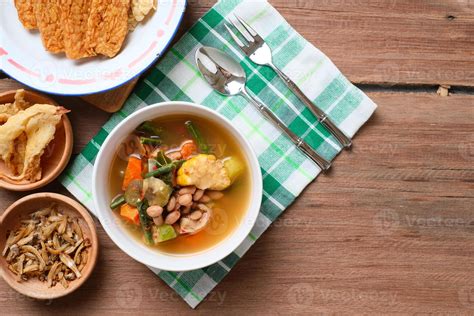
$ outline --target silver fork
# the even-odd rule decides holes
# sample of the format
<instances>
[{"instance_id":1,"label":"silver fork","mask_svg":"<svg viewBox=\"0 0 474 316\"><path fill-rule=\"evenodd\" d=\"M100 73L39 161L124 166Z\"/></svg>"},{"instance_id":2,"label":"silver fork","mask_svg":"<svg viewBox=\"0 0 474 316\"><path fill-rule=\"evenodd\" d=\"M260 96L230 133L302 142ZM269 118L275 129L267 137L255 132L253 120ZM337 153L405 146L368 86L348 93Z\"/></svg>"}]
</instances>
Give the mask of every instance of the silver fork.
<instances>
[{"instance_id":1,"label":"silver fork","mask_svg":"<svg viewBox=\"0 0 474 316\"><path fill-rule=\"evenodd\" d=\"M237 20L228 19L246 40L247 44L243 43L227 24L224 25L233 39L245 54L256 64L272 68L294 93L306 106L326 129L331 132L342 146L347 148L351 146L351 139L344 134L329 118L326 114L313 103L288 76L281 71L273 62L272 53L271 49L259 34L242 19L238 16L234 15Z\"/></svg>"}]
</instances>

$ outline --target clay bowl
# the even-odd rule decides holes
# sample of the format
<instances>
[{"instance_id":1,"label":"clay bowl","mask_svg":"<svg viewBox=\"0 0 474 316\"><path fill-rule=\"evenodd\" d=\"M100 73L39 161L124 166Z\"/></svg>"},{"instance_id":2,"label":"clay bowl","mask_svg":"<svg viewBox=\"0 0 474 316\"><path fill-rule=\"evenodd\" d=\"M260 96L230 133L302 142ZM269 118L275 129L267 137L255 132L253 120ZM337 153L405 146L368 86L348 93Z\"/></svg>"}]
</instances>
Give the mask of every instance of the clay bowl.
<instances>
[{"instance_id":1,"label":"clay bowl","mask_svg":"<svg viewBox=\"0 0 474 316\"><path fill-rule=\"evenodd\" d=\"M58 205L58 209L63 213L77 218L85 237L91 241L91 246L88 251L89 255L87 263L81 272L82 277L70 282L67 290L59 283L49 289L47 283L39 281L36 277L26 281L18 282L15 274L8 269L8 265L4 257L0 255L0 276L14 289L24 295L41 300L52 299L64 296L74 291L78 288L88 279L92 272L97 260L99 245L94 222L86 209L77 202L68 197L54 193L36 193L25 197L15 202L4 212L0 218L0 249L3 251L9 231L16 229L20 226L20 220L28 218L29 214L42 208L54 204Z\"/></svg>"},{"instance_id":2,"label":"clay bowl","mask_svg":"<svg viewBox=\"0 0 474 316\"><path fill-rule=\"evenodd\" d=\"M41 179L32 183L25 181L18 182L0 178L0 188L16 191L27 191L36 189L45 186L59 176L66 166L71 156L73 145L73 136L71 124L66 115L63 115L62 119L56 130L55 137L47 147L41 159L42 175ZM58 105L55 101L43 95L29 91L25 91L25 99L33 104L41 103L46 104ZM0 93L0 104L10 103L14 101L14 97L16 90L12 90L6 92ZM0 160L0 174L11 174L10 170L7 169L3 161Z\"/></svg>"}]
</instances>

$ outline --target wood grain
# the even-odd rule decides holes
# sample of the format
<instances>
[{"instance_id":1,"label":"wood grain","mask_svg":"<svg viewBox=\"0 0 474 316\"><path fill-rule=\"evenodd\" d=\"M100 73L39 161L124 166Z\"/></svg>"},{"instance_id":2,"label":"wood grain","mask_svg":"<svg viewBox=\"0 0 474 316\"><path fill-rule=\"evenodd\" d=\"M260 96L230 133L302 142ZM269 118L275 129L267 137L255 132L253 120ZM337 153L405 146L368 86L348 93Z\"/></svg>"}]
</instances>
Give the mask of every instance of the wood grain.
<instances>
[{"instance_id":1,"label":"wood grain","mask_svg":"<svg viewBox=\"0 0 474 316\"><path fill-rule=\"evenodd\" d=\"M435 85L444 84L470 87L474 86L474 3L470 0L331 0L312 1L292 0L268 0L299 33L329 56L333 61L352 82L359 83L395 85ZM215 1L209 0L190 0L184 23L186 29L198 18L204 14Z\"/></svg>"},{"instance_id":2,"label":"wood grain","mask_svg":"<svg viewBox=\"0 0 474 316\"><path fill-rule=\"evenodd\" d=\"M376 0L334 0L312 1L290 0L269 0L288 21L288 22L308 40L328 55L347 77L355 83L394 85L435 85L444 84L453 86L474 87L474 5L472 0ZM136 80L120 88L104 93L84 97L85 101L108 112L115 112L120 108L135 85ZM187 30L214 4L216 0L190 0L182 23L174 42Z\"/></svg>"},{"instance_id":3,"label":"wood grain","mask_svg":"<svg viewBox=\"0 0 474 316\"><path fill-rule=\"evenodd\" d=\"M199 313L236 312L246 311L253 314L330 312L355 313L371 312L410 313L432 312L443 313L468 313L474 311L473 291L474 287L474 211L472 207L474 197L473 96L452 96L445 99L434 94L408 93L370 93L379 108L375 115L356 137L353 150L340 154L330 174L320 176L266 233L198 309ZM97 225L102 252L92 278L77 292L65 298L47 302L32 301L15 293L4 282L0 282L0 309L6 313L30 314L35 312L54 313L72 307L75 313L99 314L124 312L154 314L158 308L163 313L187 313L191 310L173 291L146 268L121 252ZM76 116L71 119L76 127L87 123L90 129L99 129L106 117ZM4 209L23 194L2 191L0 195L0 207ZM58 183L46 187L45 191L66 192ZM76 128L79 139L88 138L90 131Z\"/></svg>"},{"instance_id":4,"label":"wood grain","mask_svg":"<svg viewBox=\"0 0 474 316\"><path fill-rule=\"evenodd\" d=\"M434 93L410 92L368 93L379 106L375 115L355 138L354 148L341 154L328 174L320 176L266 233L197 309L199 314L313 314L317 313L400 314L430 313L470 315L474 313L474 214L474 95L454 95L443 98ZM328 54L352 81L388 85L422 85L443 83L471 87L473 83L473 28L474 14L471 0L428 1L388 0L373 1L357 0L318 1L270 0L298 31ZM191 314L191 310L178 295L146 268L120 252L97 223L101 249L98 263L91 279L77 292L63 299L44 302L33 301L16 293L0 281L0 310L6 314L59 313L66 310L79 314L129 313L138 314ZM56 98L59 103L72 109L70 116L75 130L75 154L80 150L108 118L108 114L87 106L79 98ZM208 0L191 0L181 30L185 30L215 2ZM0 206L2 210L24 194L0 191ZM43 190L68 194L57 182ZM17 84L9 80L0 80L0 90Z\"/></svg>"},{"instance_id":5,"label":"wood grain","mask_svg":"<svg viewBox=\"0 0 474 316\"><path fill-rule=\"evenodd\" d=\"M104 111L111 113L118 111L123 105L132 91L138 81L138 78L136 78L118 88L102 93L93 94L81 97L85 101L89 104L93 105L98 108Z\"/></svg>"}]
</instances>

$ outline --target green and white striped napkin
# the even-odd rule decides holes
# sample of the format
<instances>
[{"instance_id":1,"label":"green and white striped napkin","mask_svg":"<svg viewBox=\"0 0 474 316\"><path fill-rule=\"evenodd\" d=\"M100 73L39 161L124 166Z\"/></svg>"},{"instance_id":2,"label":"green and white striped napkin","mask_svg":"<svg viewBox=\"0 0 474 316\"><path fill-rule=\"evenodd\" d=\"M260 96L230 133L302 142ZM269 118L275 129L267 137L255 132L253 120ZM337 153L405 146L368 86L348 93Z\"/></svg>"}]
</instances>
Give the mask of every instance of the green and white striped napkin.
<instances>
[{"instance_id":1,"label":"green and white striped napkin","mask_svg":"<svg viewBox=\"0 0 474 316\"><path fill-rule=\"evenodd\" d=\"M153 270L156 274L178 293L191 307L195 308L230 271L244 254L271 224L295 199L310 182L320 173L320 169L302 154L291 142L269 123L249 104L242 97L224 97L213 91L199 75L194 59L196 49L202 45L211 46L224 50L240 61L249 76L248 86L257 97L266 104L295 132L302 137L325 158L332 160L341 149L334 137L328 133L276 75L270 69L252 64L231 40L224 27L227 18L235 12L259 32L273 50L275 63L297 83L310 99L314 100L347 135L353 136L375 111L376 105L363 93L343 76L330 59L299 35L266 0L254 1L222 0L200 19L169 51L144 79L140 81L122 109L111 118L74 161L62 177L63 185L94 213L91 192L91 186L93 163L101 145L112 129L122 120L135 111L150 104L172 100L195 102L217 111L229 119L250 142L258 157L263 175L264 189L263 201L257 223L245 241L231 254L222 261L203 269L180 273Z\"/></svg>"}]
</instances>

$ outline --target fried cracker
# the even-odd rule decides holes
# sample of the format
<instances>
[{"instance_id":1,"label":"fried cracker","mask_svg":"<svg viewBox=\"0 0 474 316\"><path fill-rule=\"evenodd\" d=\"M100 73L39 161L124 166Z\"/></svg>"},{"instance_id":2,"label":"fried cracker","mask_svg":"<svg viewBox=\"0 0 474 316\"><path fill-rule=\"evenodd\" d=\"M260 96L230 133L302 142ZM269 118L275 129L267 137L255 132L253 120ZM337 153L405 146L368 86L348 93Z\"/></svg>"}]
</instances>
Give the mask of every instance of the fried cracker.
<instances>
[{"instance_id":1,"label":"fried cracker","mask_svg":"<svg viewBox=\"0 0 474 316\"><path fill-rule=\"evenodd\" d=\"M94 51L89 49L88 48L84 40L87 32L88 20L91 8L92 0L61 0L62 13L63 29L63 33L64 45L67 57L73 59L77 59L94 56L96 55Z\"/></svg>"},{"instance_id":2,"label":"fried cracker","mask_svg":"<svg viewBox=\"0 0 474 316\"><path fill-rule=\"evenodd\" d=\"M135 18L131 10L129 10L128 15L128 31L130 32L134 31L136 27L139 23Z\"/></svg>"},{"instance_id":3,"label":"fried cracker","mask_svg":"<svg viewBox=\"0 0 474 316\"><path fill-rule=\"evenodd\" d=\"M6 104L0 104L0 125L4 124L10 117L18 112L18 111L15 106L14 103L8 103Z\"/></svg>"},{"instance_id":4,"label":"fried cracker","mask_svg":"<svg viewBox=\"0 0 474 316\"><path fill-rule=\"evenodd\" d=\"M113 58L120 50L124 40L128 32L128 12L130 8L130 0L92 0L91 9L88 21L88 26L86 40L86 45L98 54L102 54Z\"/></svg>"},{"instance_id":5,"label":"fried cracker","mask_svg":"<svg viewBox=\"0 0 474 316\"><path fill-rule=\"evenodd\" d=\"M56 126L61 119L62 115L69 111L64 108L46 104L36 104L24 110L19 112L8 120L6 124L0 126L0 158L5 161L5 165L10 169L15 176L0 174L0 177L7 178L11 180L19 181L23 180L34 181L41 179L41 172L40 161L45 149L49 143L54 137ZM26 146L24 139L26 135Z\"/></svg>"},{"instance_id":6,"label":"fried cracker","mask_svg":"<svg viewBox=\"0 0 474 316\"><path fill-rule=\"evenodd\" d=\"M35 181L41 179L41 170L40 163L41 157L49 143L54 139L57 124L58 124L61 119L61 115L56 114L54 115L43 114L33 117L27 124L25 131L28 140L26 145L24 159L20 175L17 177L22 180L25 179L31 181Z\"/></svg>"},{"instance_id":7,"label":"fried cracker","mask_svg":"<svg viewBox=\"0 0 474 316\"><path fill-rule=\"evenodd\" d=\"M136 27L152 10L156 11L157 7L157 0L131 0L130 9L128 13L128 27L129 31L133 31Z\"/></svg>"},{"instance_id":8,"label":"fried cracker","mask_svg":"<svg viewBox=\"0 0 474 316\"><path fill-rule=\"evenodd\" d=\"M14 140L13 149L14 147L14 155L13 155L11 160L7 161L6 162L6 166L11 170L14 175L19 175L23 170L24 161L25 157L26 150L27 138L26 133L22 133L21 135Z\"/></svg>"},{"instance_id":9,"label":"fried cracker","mask_svg":"<svg viewBox=\"0 0 474 316\"><path fill-rule=\"evenodd\" d=\"M143 20L149 13L152 9L156 10L156 0L131 0L131 8L132 14L136 21L139 22Z\"/></svg>"},{"instance_id":10,"label":"fried cracker","mask_svg":"<svg viewBox=\"0 0 474 316\"><path fill-rule=\"evenodd\" d=\"M53 53L58 53L64 51L63 29L62 25L64 21L61 21L61 0L34 0L34 11L39 31L40 31L43 45L47 50Z\"/></svg>"},{"instance_id":11,"label":"fried cracker","mask_svg":"<svg viewBox=\"0 0 474 316\"><path fill-rule=\"evenodd\" d=\"M37 27L36 16L35 17L33 6L34 0L15 0L14 2L17 10L19 19L25 28L30 29L36 29Z\"/></svg>"},{"instance_id":12,"label":"fried cracker","mask_svg":"<svg viewBox=\"0 0 474 316\"><path fill-rule=\"evenodd\" d=\"M23 89L19 89L17 90L16 90L14 98L14 106L19 110L17 111L23 110L31 106L31 104L27 101L25 99L25 90Z\"/></svg>"},{"instance_id":13,"label":"fried cracker","mask_svg":"<svg viewBox=\"0 0 474 316\"><path fill-rule=\"evenodd\" d=\"M0 126L0 159L4 160L8 164L11 159L14 152L14 143L15 139L19 137L25 130L27 124L29 120L33 117L42 113L48 113L53 116L57 110L55 106L49 105L35 105L23 111L18 112L17 114L9 118L7 122Z\"/></svg>"},{"instance_id":14,"label":"fried cracker","mask_svg":"<svg viewBox=\"0 0 474 316\"><path fill-rule=\"evenodd\" d=\"M29 107L31 104L24 99L25 93L24 89L20 89L16 91L14 98L14 102L12 103L0 104L0 125L5 123L12 115L14 115L20 111L25 109Z\"/></svg>"}]
</instances>

